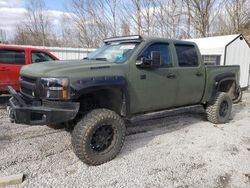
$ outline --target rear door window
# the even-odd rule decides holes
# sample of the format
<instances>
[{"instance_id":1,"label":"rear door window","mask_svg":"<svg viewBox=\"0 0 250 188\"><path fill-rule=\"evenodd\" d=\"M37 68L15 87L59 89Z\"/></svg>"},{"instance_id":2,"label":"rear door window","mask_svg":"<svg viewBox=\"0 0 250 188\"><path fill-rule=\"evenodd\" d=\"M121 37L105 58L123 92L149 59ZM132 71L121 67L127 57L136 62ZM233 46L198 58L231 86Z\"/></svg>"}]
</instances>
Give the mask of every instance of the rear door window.
<instances>
[{"instance_id":1,"label":"rear door window","mask_svg":"<svg viewBox=\"0 0 250 188\"><path fill-rule=\"evenodd\" d=\"M25 52L22 50L3 49L0 49L0 64L11 64L24 65L25 63Z\"/></svg>"},{"instance_id":2,"label":"rear door window","mask_svg":"<svg viewBox=\"0 0 250 188\"><path fill-rule=\"evenodd\" d=\"M198 57L196 49L194 45L179 44L175 44L176 51L178 60L178 63L180 67L194 67L198 66Z\"/></svg>"},{"instance_id":3,"label":"rear door window","mask_svg":"<svg viewBox=\"0 0 250 188\"><path fill-rule=\"evenodd\" d=\"M47 54L43 52L36 51L32 51L32 63L38 63L47 61L51 61L55 60L54 58Z\"/></svg>"}]
</instances>

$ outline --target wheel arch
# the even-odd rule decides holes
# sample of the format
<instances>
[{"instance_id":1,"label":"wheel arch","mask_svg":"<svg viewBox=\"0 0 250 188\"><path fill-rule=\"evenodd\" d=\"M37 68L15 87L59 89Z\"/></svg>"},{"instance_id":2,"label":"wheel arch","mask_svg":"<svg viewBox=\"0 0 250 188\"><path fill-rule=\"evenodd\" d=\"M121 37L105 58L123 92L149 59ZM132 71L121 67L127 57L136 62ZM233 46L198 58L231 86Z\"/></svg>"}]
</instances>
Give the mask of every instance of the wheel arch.
<instances>
[{"instance_id":1,"label":"wheel arch","mask_svg":"<svg viewBox=\"0 0 250 188\"><path fill-rule=\"evenodd\" d=\"M235 93L235 92L239 86L239 84L237 84L237 82L235 78L236 74L234 73L224 73L216 76L214 80L215 82L213 90L211 99L209 100L213 99L218 92L223 92L228 93L231 98L233 98Z\"/></svg>"},{"instance_id":2,"label":"wheel arch","mask_svg":"<svg viewBox=\"0 0 250 188\"><path fill-rule=\"evenodd\" d=\"M78 80L72 84L72 88L74 89L75 96L74 94L74 100L80 102L80 110L82 110L84 105L86 105L86 100L87 102L88 103L93 103L99 107L97 108L106 108L114 111L120 115L123 116L128 116L129 114L129 99L127 87L127 81L125 77L121 76L111 76L107 77L98 77L87 79Z\"/></svg>"}]
</instances>

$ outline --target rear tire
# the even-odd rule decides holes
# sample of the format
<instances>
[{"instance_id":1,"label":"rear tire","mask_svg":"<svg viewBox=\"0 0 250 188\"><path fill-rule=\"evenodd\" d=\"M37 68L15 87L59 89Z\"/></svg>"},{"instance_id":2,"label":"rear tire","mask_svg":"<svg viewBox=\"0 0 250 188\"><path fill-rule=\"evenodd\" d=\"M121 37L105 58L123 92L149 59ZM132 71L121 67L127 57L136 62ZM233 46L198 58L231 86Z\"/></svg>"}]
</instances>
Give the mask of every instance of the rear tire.
<instances>
[{"instance_id":1,"label":"rear tire","mask_svg":"<svg viewBox=\"0 0 250 188\"><path fill-rule=\"evenodd\" d=\"M99 165L109 161L116 157L120 151L122 147L124 142L126 129L125 124L121 117L113 111L106 109L96 109L91 111L81 120L78 123L75 127L72 133L72 143L74 151L76 155L80 160L89 165Z\"/></svg>"},{"instance_id":2,"label":"rear tire","mask_svg":"<svg viewBox=\"0 0 250 188\"><path fill-rule=\"evenodd\" d=\"M232 108L232 101L230 97L227 93L222 92L218 92L212 102L207 104L206 110L207 118L210 122L217 124L220 124L225 123L228 121L231 114Z\"/></svg>"}]
</instances>

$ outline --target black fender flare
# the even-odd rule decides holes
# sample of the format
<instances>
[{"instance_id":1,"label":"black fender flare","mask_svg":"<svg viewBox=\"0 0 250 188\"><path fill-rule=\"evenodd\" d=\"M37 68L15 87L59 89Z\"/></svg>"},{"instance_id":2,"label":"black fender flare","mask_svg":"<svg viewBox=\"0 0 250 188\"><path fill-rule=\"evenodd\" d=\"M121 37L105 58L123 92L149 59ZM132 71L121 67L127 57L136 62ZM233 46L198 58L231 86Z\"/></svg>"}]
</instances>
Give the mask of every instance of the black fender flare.
<instances>
[{"instance_id":1,"label":"black fender flare","mask_svg":"<svg viewBox=\"0 0 250 188\"><path fill-rule=\"evenodd\" d=\"M71 84L72 97L73 99L77 99L83 95L84 94L90 93L101 89L116 88L120 89L122 92L122 106L121 115L126 116L130 114L129 109L129 96L127 86L127 79L123 76L100 76L98 77L92 77L88 78L80 79L76 81Z\"/></svg>"},{"instance_id":2,"label":"black fender flare","mask_svg":"<svg viewBox=\"0 0 250 188\"><path fill-rule=\"evenodd\" d=\"M236 74L231 72L227 72L229 73L224 73L217 75L214 79L214 84L211 98L210 100L214 98L216 94L219 90L219 87L222 82L227 81L235 81L233 82L237 81L235 79Z\"/></svg>"}]
</instances>

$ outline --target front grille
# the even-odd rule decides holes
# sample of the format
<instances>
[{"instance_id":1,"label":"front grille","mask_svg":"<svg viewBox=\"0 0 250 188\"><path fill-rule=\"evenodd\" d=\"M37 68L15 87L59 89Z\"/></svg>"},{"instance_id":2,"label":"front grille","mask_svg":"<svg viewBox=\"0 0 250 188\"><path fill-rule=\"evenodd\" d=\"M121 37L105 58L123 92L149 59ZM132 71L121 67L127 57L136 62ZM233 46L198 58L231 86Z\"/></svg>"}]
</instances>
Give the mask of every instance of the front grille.
<instances>
[{"instance_id":1,"label":"front grille","mask_svg":"<svg viewBox=\"0 0 250 188\"><path fill-rule=\"evenodd\" d=\"M36 78L26 77L22 76L21 78L20 76L20 89L22 94L29 97L34 98L36 95L36 83L37 79Z\"/></svg>"}]
</instances>

